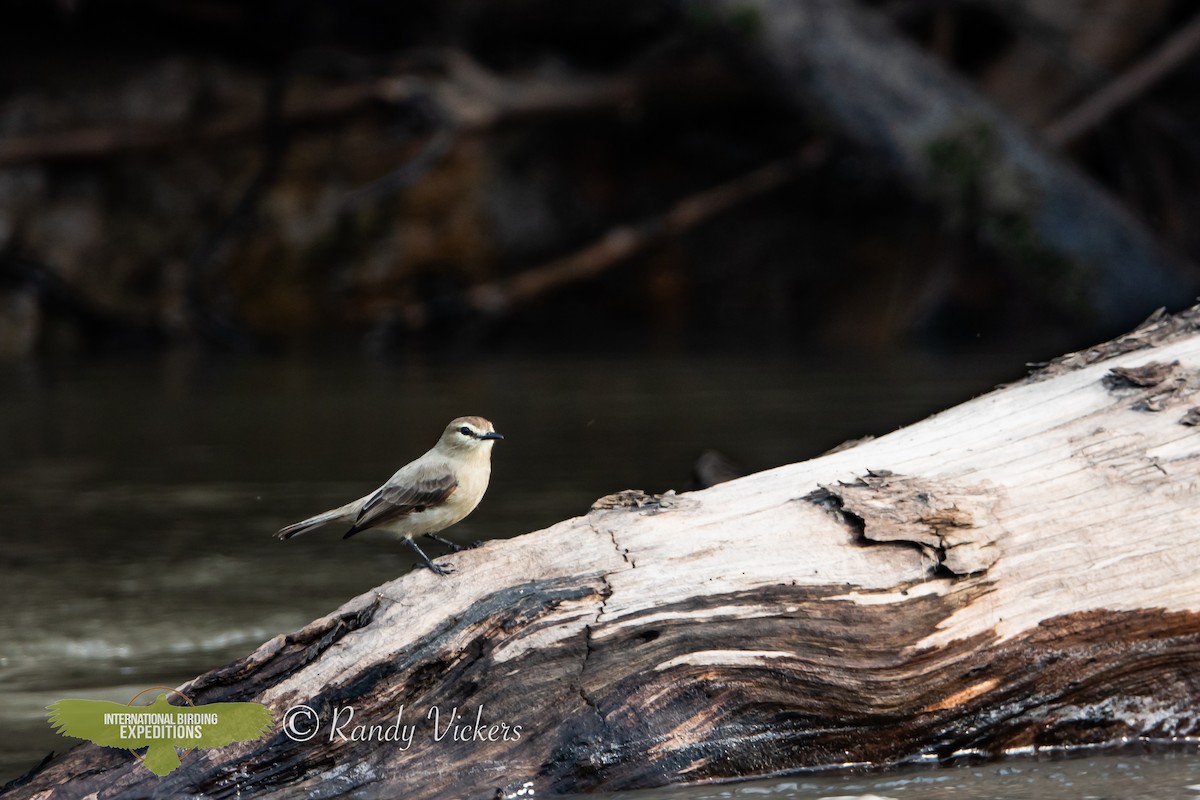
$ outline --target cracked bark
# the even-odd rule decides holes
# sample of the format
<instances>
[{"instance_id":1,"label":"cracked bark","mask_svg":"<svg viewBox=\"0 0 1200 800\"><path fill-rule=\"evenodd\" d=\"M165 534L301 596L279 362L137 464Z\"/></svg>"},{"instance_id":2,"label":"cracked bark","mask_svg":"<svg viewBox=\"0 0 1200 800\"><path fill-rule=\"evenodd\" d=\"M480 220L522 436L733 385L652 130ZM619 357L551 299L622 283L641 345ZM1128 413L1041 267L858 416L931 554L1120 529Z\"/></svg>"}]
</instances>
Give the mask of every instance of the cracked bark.
<instances>
[{"instance_id":1,"label":"cracked bark","mask_svg":"<svg viewBox=\"0 0 1200 800\"><path fill-rule=\"evenodd\" d=\"M1200 729L1200 585L1193 566L1200 557L1200 432L1192 425L1200 382L1200 306L1173 318L1160 315L1114 342L1059 359L1033 376L904 429L816 458L683 495L624 492L601 499L585 517L455 555L457 572L449 579L418 570L384 585L292 634L276 637L245 658L180 686L195 703L257 699L280 713L300 703L313 709L322 728L309 742L292 741L280 725L266 740L187 754L179 770L159 780L125 752L83 745L48 762L5 798L179 796L493 798L631 789L861 764L877 765L1148 739L1194 741ZM412 744L341 738L328 732L333 714L349 706L364 724L413 724ZM466 728L465 740L436 736L428 716L434 707Z\"/></svg>"},{"instance_id":2,"label":"cracked bark","mask_svg":"<svg viewBox=\"0 0 1200 800\"><path fill-rule=\"evenodd\" d=\"M584 677L587 672L589 660L593 651L592 640L592 634L593 626L598 625L604 613L607 601L613 591L606 575L602 574L599 577L603 584L600 603L592 622L584 626L584 650L578 674L576 678L577 690L585 705L593 711L602 725L603 720L595 703L587 694L584 685ZM615 549L619 549L616 543L615 536L610 533Z\"/></svg>"}]
</instances>

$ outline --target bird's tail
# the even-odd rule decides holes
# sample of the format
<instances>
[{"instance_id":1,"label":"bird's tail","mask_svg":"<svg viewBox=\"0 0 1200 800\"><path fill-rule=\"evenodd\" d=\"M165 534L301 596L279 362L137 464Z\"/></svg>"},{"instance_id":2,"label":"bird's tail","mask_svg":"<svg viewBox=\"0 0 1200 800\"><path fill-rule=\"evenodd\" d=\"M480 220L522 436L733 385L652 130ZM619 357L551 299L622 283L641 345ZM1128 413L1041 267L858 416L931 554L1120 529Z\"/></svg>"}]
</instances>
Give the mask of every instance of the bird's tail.
<instances>
[{"instance_id":1,"label":"bird's tail","mask_svg":"<svg viewBox=\"0 0 1200 800\"><path fill-rule=\"evenodd\" d=\"M281 540L285 540L331 522L339 522L352 523L357 516L357 510L362 500L334 509L330 510L298 522L285 526L274 535Z\"/></svg>"}]
</instances>

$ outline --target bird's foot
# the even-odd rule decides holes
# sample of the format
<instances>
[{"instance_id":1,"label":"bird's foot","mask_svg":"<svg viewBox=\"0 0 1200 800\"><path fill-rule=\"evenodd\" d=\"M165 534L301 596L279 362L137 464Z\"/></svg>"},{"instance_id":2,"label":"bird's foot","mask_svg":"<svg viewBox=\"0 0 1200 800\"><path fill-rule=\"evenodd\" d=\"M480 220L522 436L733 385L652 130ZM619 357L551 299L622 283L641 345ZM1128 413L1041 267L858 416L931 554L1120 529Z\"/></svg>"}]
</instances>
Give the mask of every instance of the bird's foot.
<instances>
[{"instance_id":1,"label":"bird's foot","mask_svg":"<svg viewBox=\"0 0 1200 800\"><path fill-rule=\"evenodd\" d=\"M453 552L458 553L478 545L478 542L471 546L463 546L441 536L431 533L424 533L424 537L438 542L449 548Z\"/></svg>"},{"instance_id":2,"label":"bird's foot","mask_svg":"<svg viewBox=\"0 0 1200 800\"><path fill-rule=\"evenodd\" d=\"M416 553L422 561L422 565L429 569L436 574L443 576L449 575L455 570L451 565L442 566L435 564L420 548L411 538L406 538L405 541Z\"/></svg>"}]
</instances>

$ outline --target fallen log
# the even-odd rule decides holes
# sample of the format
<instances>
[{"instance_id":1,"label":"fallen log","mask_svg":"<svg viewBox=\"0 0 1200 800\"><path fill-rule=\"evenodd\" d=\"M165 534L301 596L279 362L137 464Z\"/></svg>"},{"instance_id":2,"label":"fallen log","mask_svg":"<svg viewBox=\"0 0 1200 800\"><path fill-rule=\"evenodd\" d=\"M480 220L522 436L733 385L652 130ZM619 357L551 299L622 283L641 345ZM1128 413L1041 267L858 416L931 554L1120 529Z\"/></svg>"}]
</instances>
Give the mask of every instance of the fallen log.
<instances>
[{"instance_id":1,"label":"fallen log","mask_svg":"<svg viewBox=\"0 0 1200 800\"><path fill-rule=\"evenodd\" d=\"M625 492L600 500L589 514L546 529L451 556L458 571L446 579L420 569L379 587L294 633L275 637L248 656L179 687L196 703L257 699L285 719L266 740L189 753L178 770L160 780L123 751L83 745L51 761L4 797L213 797L380 796L463 799L562 794L746 778L806 769L888 764L1152 739L1192 739L1200 733L1200 531L1200 438L1193 401L1200 386L1199 306L1175 317L1158 314L1137 330L1105 345L1057 360L1025 379L893 433L818 457L683 495Z\"/></svg>"},{"instance_id":2,"label":"fallen log","mask_svg":"<svg viewBox=\"0 0 1200 800\"><path fill-rule=\"evenodd\" d=\"M917 195L930 197L945 208L947 218L971 230L1007 259L1015 274L1040 298L1094 330L1115 331L1134 325L1139 310L1163 304L1182 305L1196 295L1194 270L1164 247L1148 229L1098 187L932 57L907 40L882 15L857 3L840 0L708 0L709 5L750 33L743 38L744 47L775 78L785 96L820 115L864 145L908 181Z\"/></svg>"}]
</instances>

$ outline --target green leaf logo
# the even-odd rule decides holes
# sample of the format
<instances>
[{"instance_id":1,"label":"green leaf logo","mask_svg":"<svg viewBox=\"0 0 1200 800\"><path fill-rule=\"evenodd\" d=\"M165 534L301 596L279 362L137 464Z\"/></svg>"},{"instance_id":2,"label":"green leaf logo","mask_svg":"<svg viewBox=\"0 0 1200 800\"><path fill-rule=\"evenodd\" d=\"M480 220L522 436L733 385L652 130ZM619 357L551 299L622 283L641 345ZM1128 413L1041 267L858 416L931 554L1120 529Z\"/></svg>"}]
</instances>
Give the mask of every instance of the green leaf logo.
<instances>
[{"instance_id":1,"label":"green leaf logo","mask_svg":"<svg viewBox=\"0 0 1200 800\"><path fill-rule=\"evenodd\" d=\"M192 749L222 747L237 741L261 740L271 729L275 720L272 711L262 704L250 702L217 703L197 706L176 690L163 687L153 687L140 693L126 705L104 701L65 699L48 706L50 723L59 734L84 739L101 746L130 749L155 775L166 776L181 764L178 748L185 749L184 756ZM142 694L163 690L150 706L132 706ZM167 692L178 695L188 702L187 706L172 706L167 700ZM137 755L136 749L146 748L144 755Z\"/></svg>"}]
</instances>

